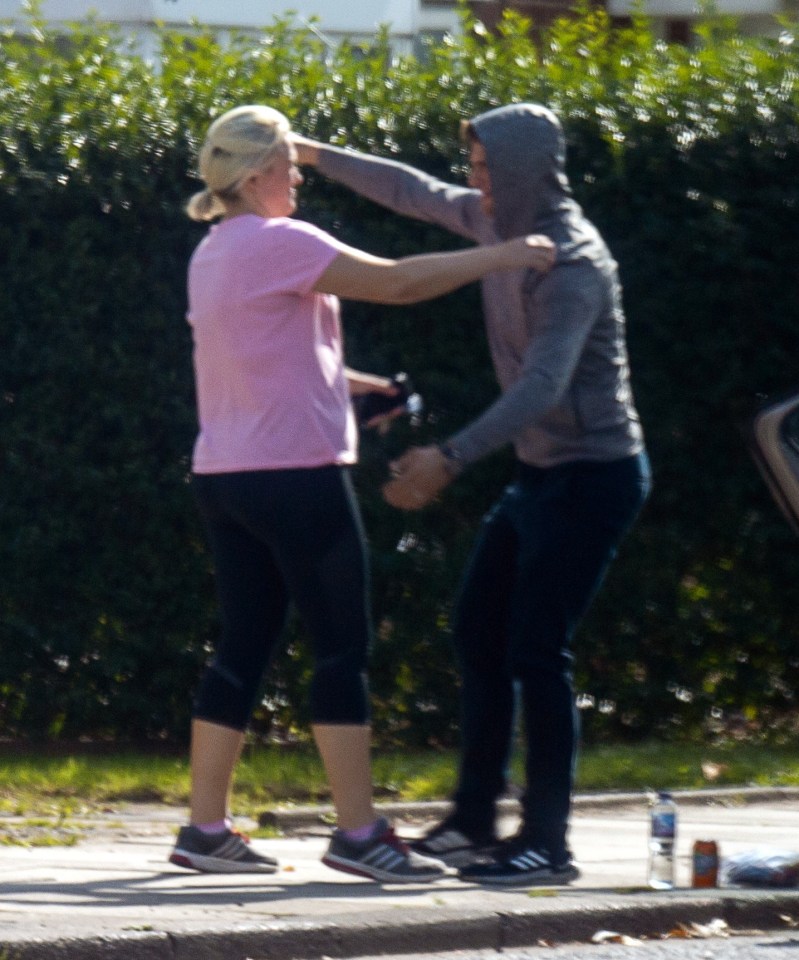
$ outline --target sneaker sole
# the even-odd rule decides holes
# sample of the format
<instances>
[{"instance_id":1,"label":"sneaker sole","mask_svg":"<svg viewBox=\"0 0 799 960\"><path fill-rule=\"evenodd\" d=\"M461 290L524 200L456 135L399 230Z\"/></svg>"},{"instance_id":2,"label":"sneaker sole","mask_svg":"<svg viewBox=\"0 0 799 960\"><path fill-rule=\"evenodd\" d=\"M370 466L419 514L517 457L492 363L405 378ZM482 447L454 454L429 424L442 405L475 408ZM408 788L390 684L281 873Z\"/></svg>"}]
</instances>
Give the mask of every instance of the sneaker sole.
<instances>
[{"instance_id":1,"label":"sneaker sole","mask_svg":"<svg viewBox=\"0 0 799 960\"><path fill-rule=\"evenodd\" d=\"M326 854L322 859L322 863L330 868L358 876L389 883L427 883L449 876L445 871L430 871L426 873L402 874L393 873L368 866L358 861L353 861L330 854Z\"/></svg>"},{"instance_id":2,"label":"sneaker sole","mask_svg":"<svg viewBox=\"0 0 799 960\"><path fill-rule=\"evenodd\" d=\"M536 871L525 874L485 875L471 875L462 873L460 878L465 881L475 883L508 886L518 885L527 886L546 886L567 885L581 876L578 867L571 866L557 871L548 870L544 871Z\"/></svg>"},{"instance_id":3,"label":"sneaker sole","mask_svg":"<svg viewBox=\"0 0 799 960\"><path fill-rule=\"evenodd\" d=\"M245 861L234 861L197 854L182 850L176 850L169 856L169 862L180 867L208 873L253 873L272 874L278 871L278 864L265 864L249 863Z\"/></svg>"},{"instance_id":4,"label":"sneaker sole","mask_svg":"<svg viewBox=\"0 0 799 960\"><path fill-rule=\"evenodd\" d=\"M411 849L423 856L440 860L449 867L460 869L470 866L477 860L484 856L491 847L485 847L477 848L473 847L463 848L446 852L439 852L415 846L411 843Z\"/></svg>"}]
</instances>

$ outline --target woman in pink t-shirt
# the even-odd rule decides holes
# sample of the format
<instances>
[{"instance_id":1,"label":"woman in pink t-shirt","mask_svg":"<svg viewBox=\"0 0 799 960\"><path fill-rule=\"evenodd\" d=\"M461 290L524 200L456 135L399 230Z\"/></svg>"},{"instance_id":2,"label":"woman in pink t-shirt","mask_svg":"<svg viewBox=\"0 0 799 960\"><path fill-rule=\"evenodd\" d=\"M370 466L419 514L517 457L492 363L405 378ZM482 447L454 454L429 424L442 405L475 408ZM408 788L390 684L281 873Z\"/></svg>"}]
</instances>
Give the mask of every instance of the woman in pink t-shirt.
<instances>
[{"instance_id":1,"label":"woman in pink t-shirt","mask_svg":"<svg viewBox=\"0 0 799 960\"><path fill-rule=\"evenodd\" d=\"M344 362L338 297L398 305L436 297L497 269L549 269L555 252L549 239L525 236L489 247L389 260L349 247L311 225L291 219L301 178L287 118L269 107L247 106L228 111L210 126L198 163L206 187L188 203L190 217L206 221L221 217L194 251L188 274L189 322L192 327L199 430L193 457L193 486L213 555L223 634L196 696L192 725L192 786L190 823L181 829L170 860L181 866L211 872L275 872L276 860L255 851L232 828L226 811L232 777L265 669L293 601L309 627L315 663L310 695L313 733L327 773L339 822L323 862L334 868L379 880L402 881L434 880L447 872L440 862L411 853L373 808L369 755L370 737L366 667L370 630L366 543L348 469L357 460L357 431L349 396L370 391L393 393L390 380L348 370Z\"/></svg>"}]
</instances>

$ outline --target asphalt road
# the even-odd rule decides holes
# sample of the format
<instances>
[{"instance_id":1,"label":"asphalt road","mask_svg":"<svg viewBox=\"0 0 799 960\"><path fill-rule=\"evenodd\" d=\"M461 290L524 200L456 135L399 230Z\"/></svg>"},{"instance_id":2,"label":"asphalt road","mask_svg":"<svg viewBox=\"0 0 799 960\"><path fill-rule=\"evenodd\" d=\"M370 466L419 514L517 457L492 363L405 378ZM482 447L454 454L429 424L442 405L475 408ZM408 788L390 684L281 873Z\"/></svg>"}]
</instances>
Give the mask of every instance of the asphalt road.
<instances>
[{"instance_id":1,"label":"asphalt road","mask_svg":"<svg viewBox=\"0 0 799 960\"><path fill-rule=\"evenodd\" d=\"M391 958L385 957L360 958L360 960L797 960L799 956L799 935L789 934L728 935L694 939L640 940L627 944L616 942L595 945L589 944L578 944L555 947L542 946L510 951L455 951L448 953L417 954Z\"/></svg>"}]
</instances>

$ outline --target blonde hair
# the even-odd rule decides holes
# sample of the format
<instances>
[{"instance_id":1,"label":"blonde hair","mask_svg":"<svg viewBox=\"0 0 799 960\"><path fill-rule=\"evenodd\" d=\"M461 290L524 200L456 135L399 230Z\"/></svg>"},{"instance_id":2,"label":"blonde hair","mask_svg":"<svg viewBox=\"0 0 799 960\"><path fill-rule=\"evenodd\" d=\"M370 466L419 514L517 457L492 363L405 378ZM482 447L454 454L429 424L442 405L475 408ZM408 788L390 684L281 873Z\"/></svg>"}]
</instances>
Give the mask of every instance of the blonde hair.
<instances>
[{"instance_id":1,"label":"blonde hair","mask_svg":"<svg viewBox=\"0 0 799 960\"><path fill-rule=\"evenodd\" d=\"M199 154L198 163L199 174L206 187L191 197L185 210L191 219L201 221L211 220L225 212L225 202L236 198L239 184L249 173L266 168L280 147L287 142L290 132L290 121L280 112L267 106L247 105L232 109L216 119L209 128Z\"/></svg>"}]
</instances>

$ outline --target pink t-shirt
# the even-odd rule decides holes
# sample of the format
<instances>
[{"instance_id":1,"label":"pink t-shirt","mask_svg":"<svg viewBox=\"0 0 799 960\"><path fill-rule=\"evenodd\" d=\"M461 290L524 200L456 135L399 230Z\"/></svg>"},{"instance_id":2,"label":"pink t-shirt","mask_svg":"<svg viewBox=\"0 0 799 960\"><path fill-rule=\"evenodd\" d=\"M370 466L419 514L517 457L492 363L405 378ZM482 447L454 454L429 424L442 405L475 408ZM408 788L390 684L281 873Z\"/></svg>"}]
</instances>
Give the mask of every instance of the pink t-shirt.
<instances>
[{"instance_id":1,"label":"pink t-shirt","mask_svg":"<svg viewBox=\"0 0 799 960\"><path fill-rule=\"evenodd\" d=\"M254 215L243 215L214 225L192 255L188 277L188 318L194 338L194 362L200 430L194 449L193 470L198 473L280 469L354 463L357 457L357 431L344 372L343 345L337 297L313 292L312 287L343 247L334 238L310 224L287 218L263 219Z\"/></svg>"}]
</instances>

